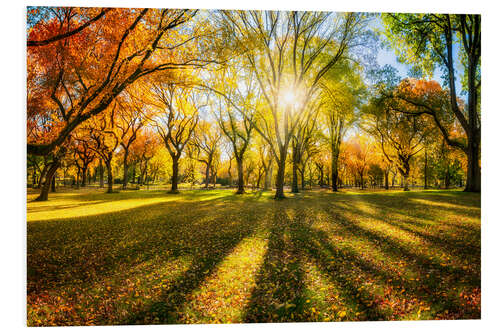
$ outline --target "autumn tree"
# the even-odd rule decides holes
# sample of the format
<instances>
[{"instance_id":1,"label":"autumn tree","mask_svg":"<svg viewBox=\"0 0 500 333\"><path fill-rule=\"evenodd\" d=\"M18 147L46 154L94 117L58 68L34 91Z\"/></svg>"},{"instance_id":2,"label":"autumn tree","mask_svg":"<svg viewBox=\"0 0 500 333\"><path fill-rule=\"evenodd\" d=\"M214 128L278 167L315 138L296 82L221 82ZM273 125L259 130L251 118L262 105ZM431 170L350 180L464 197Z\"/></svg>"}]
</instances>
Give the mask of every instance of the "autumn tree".
<instances>
[{"instance_id":1,"label":"autumn tree","mask_svg":"<svg viewBox=\"0 0 500 333\"><path fill-rule=\"evenodd\" d=\"M116 114L117 104L116 100L108 110L107 108L106 112L99 115L88 120L83 126L84 131L86 132L89 139L89 147L99 156L106 166L107 172L107 193L113 193L113 185L114 183L112 165L116 151L120 143L120 139L117 133L116 122Z\"/></svg>"},{"instance_id":2,"label":"autumn tree","mask_svg":"<svg viewBox=\"0 0 500 333\"><path fill-rule=\"evenodd\" d=\"M216 86L217 92L223 91L223 95L216 93L216 102L212 104L212 110L218 124L222 132L229 141L231 145L234 158L236 161L238 178L236 195L245 193L243 167L244 157L251 140L254 127L253 122L253 118L257 96L256 95L256 89L253 74L243 67L239 68L232 64L233 68L225 67L213 77L219 84ZM237 109L232 105L238 105Z\"/></svg>"},{"instance_id":3,"label":"autumn tree","mask_svg":"<svg viewBox=\"0 0 500 333\"><path fill-rule=\"evenodd\" d=\"M116 99L118 107L116 113L116 133L120 141L119 144L123 154L123 171L122 188L125 189L127 188L129 173L129 160L130 148L136 140L139 132L147 122L147 112L145 109L145 104L141 95L143 93L137 89L133 90L129 88L122 94L121 98Z\"/></svg>"},{"instance_id":4,"label":"autumn tree","mask_svg":"<svg viewBox=\"0 0 500 333\"><path fill-rule=\"evenodd\" d=\"M172 82L166 82L161 80L152 81L151 86L153 106L157 111L153 118L157 132L161 138L171 157L172 162L171 193L178 193L179 161L188 142L191 138L199 120L199 110L207 104L202 95L194 89L182 83Z\"/></svg>"},{"instance_id":5,"label":"autumn tree","mask_svg":"<svg viewBox=\"0 0 500 333\"><path fill-rule=\"evenodd\" d=\"M448 104L433 104L434 98L428 99L427 95L397 94L396 97L419 108L418 114L426 114L432 117L448 145L461 149L467 156L467 177L465 191L474 192L479 192L481 188L480 163L481 124L480 113L481 71L481 15L423 14L384 14L383 19L386 29L386 36L402 61L418 68L430 77L437 66L446 74L446 84L449 89L447 94ZM458 140L450 136L446 126L442 124L440 115L443 114L443 107L460 125L465 133L466 141ZM459 78L456 74L457 70L457 58L465 68L461 78L463 87L467 94L467 101L465 108L461 107L456 86Z\"/></svg>"},{"instance_id":6,"label":"autumn tree","mask_svg":"<svg viewBox=\"0 0 500 333\"><path fill-rule=\"evenodd\" d=\"M389 163L394 163L397 167L403 178L403 186L405 191L409 191L408 180L411 164L410 165L411 158L422 150L424 140L432 133L433 127L428 119L404 112L398 112L405 109L406 104L398 105L394 105L393 101L387 102L386 98L377 99L375 96L371 101L363 110L367 116L367 125L365 129L376 138L384 155Z\"/></svg>"},{"instance_id":7,"label":"autumn tree","mask_svg":"<svg viewBox=\"0 0 500 333\"><path fill-rule=\"evenodd\" d=\"M345 149L346 163L351 170L353 174L357 180L356 183L358 183L361 189L365 189L365 176L368 170L369 165L372 163L373 155L373 145L369 138L365 136L357 135L352 137L346 142L344 150Z\"/></svg>"},{"instance_id":8,"label":"autumn tree","mask_svg":"<svg viewBox=\"0 0 500 333\"><path fill-rule=\"evenodd\" d=\"M334 192L338 190L338 179L339 157L342 141L346 131L352 124L355 120L354 113L355 108L359 107L365 92L364 85L360 75L360 68L346 61L342 61L335 69L329 71L322 80L320 85L321 89L323 105L322 110L322 119L326 120L326 131L330 148L331 156L331 177L332 181L331 186Z\"/></svg>"},{"instance_id":9,"label":"autumn tree","mask_svg":"<svg viewBox=\"0 0 500 333\"><path fill-rule=\"evenodd\" d=\"M63 143L73 130L85 121L103 112L125 88L151 73L189 67L201 67L217 59L219 49L207 41L211 40L212 25L201 22L206 18L201 18L195 23L196 10L118 8L114 9L55 7L50 9L50 14L37 20L33 20L34 13L28 12L28 20L35 21L30 28L28 36L28 133L32 132L30 127L37 127L42 118L51 124L50 134L39 138L28 135L28 153L43 155L48 154Z\"/></svg>"},{"instance_id":10,"label":"autumn tree","mask_svg":"<svg viewBox=\"0 0 500 333\"><path fill-rule=\"evenodd\" d=\"M362 14L347 13L301 12L252 11L222 11L222 19L227 26L227 31L238 50L242 52L245 60L253 70L265 103L259 115L255 115L254 128L269 144L278 166L276 182L276 198L284 198L283 191L286 161L290 142L300 119L306 116L307 106L315 92L322 77L344 56L344 52L363 36L362 30L366 17Z\"/></svg>"},{"instance_id":11,"label":"autumn tree","mask_svg":"<svg viewBox=\"0 0 500 333\"><path fill-rule=\"evenodd\" d=\"M205 120L199 122L195 132L193 144L196 148L197 156L197 160L205 165L205 188L208 188L211 178L210 172L213 171L213 164L219 153L219 143L222 137L222 135L218 127Z\"/></svg>"}]
</instances>

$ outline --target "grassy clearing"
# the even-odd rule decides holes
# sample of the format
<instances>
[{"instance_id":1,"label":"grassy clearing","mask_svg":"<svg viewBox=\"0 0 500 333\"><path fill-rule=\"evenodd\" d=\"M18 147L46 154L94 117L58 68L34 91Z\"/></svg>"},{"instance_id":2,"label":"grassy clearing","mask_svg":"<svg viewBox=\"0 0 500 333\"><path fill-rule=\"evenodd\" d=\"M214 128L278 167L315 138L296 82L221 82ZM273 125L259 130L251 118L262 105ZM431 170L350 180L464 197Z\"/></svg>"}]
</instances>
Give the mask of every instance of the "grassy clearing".
<instances>
[{"instance_id":1,"label":"grassy clearing","mask_svg":"<svg viewBox=\"0 0 500 333\"><path fill-rule=\"evenodd\" d=\"M304 192L282 201L273 201L271 192L256 192L238 196L227 190L189 191L170 196L163 191L125 191L115 194L87 191L54 194L49 202L41 203L28 201L27 251L28 259L28 326L130 324L322 321L393 320L480 318L480 196L456 191L366 192L329 193L325 191Z\"/></svg>"}]
</instances>

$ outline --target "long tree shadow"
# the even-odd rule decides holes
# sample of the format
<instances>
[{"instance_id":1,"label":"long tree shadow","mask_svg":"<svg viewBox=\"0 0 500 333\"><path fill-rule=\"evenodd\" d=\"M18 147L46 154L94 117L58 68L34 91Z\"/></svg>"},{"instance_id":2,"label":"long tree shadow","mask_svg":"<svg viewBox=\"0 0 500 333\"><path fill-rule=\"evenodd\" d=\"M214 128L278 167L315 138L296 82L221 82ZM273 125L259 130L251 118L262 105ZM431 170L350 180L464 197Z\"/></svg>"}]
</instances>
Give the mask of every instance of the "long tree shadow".
<instances>
[{"instance_id":1,"label":"long tree shadow","mask_svg":"<svg viewBox=\"0 0 500 333\"><path fill-rule=\"evenodd\" d=\"M390 236L366 229L345 215L345 206L335 208L330 206L325 207L325 211L332 215L332 222L342 227L341 233L347 237L361 237L383 251L394 260L398 258L405 259L409 266L408 268L416 272L420 272L423 277L417 281L410 281L406 278L399 275L388 275L388 271L378 271L378 275L387 280L391 279L395 284L404 288L406 294L412 294L431 303L437 311L442 310L449 312L450 314L455 313L460 317L478 318L479 314L476 309L464 309L457 298L451 294L453 287L464 285L471 287L480 287L480 276L458 267L442 264L410 249L404 244L393 240ZM360 217L368 217L365 212L352 208L351 212ZM354 254L350 260L359 260ZM464 310L469 312L464 314ZM326 234L322 237L325 239Z\"/></svg>"},{"instance_id":2,"label":"long tree shadow","mask_svg":"<svg viewBox=\"0 0 500 333\"><path fill-rule=\"evenodd\" d=\"M116 276L123 280L133 276L134 267L140 267L153 260L159 264L170 262L182 256L192 258L193 266L186 272L187 276L202 277L208 274L196 274L214 266L222 258L242 239L250 234L259 226L261 215L250 208L221 197L201 202L170 202L150 205L118 212L83 218L41 222L28 225L28 294L46 293L67 285L74 285L80 288L90 287L103 280ZM48 234L51 237L40 237ZM132 221L129 216L136 217Z\"/></svg>"},{"instance_id":3,"label":"long tree shadow","mask_svg":"<svg viewBox=\"0 0 500 333\"><path fill-rule=\"evenodd\" d=\"M196 234L195 241L186 243L187 253L193 256L190 266L165 289L148 305L140 311L131 314L123 323L130 324L150 324L155 318L155 323L164 324L180 323L185 322L184 306L189 301L192 294L206 279L214 273L218 266L237 246L245 238L251 236L261 227L261 221L266 219L263 216L264 210L256 214L254 210L242 207L237 211L233 205L233 222L230 228L222 230L219 226L220 220L214 219L202 229L192 230Z\"/></svg>"},{"instance_id":4,"label":"long tree shadow","mask_svg":"<svg viewBox=\"0 0 500 333\"><path fill-rule=\"evenodd\" d=\"M382 310L376 303L375 297L365 290L361 290L360 287L363 281L358 277L368 275L381 274L380 269L368 262L361 260L358 255L353 252L338 248L331 244L326 233L312 228L311 226L315 219L314 214L307 214L305 208L297 208L296 213L296 217L294 220L293 237L297 245L303 252L303 258L311 260L329 279L339 290L341 298L353 309L363 315L356 319L367 320L389 320L387 311ZM388 275L383 278L390 279Z\"/></svg>"},{"instance_id":5,"label":"long tree shadow","mask_svg":"<svg viewBox=\"0 0 500 333\"><path fill-rule=\"evenodd\" d=\"M455 256L463 260L471 260L480 263L480 231L469 228L467 231L458 230L455 225L449 226L447 222L443 222L443 226L448 226L454 230L455 237L450 236L446 233L441 232L434 235L429 229L430 225L416 220L423 218L418 218L411 214L404 214L398 209L383 205L370 205L375 211L371 213L361 210L352 203L343 203L342 207L337 207L334 214L341 221L349 220L344 213L349 212L354 215L368 219L379 220L381 216L385 216L382 223L390 225L408 233L418 237L428 242L429 246L440 250L449 255ZM458 268L457 275L465 274L470 276L470 272ZM394 214L398 217L396 222L391 218ZM376 233L380 237L385 238L384 234ZM343 212L343 218L340 218L339 212ZM399 244L397 248L399 251L403 245ZM430 261L436 265L440 266L438 262ZM332 207L326 208L332 213ZM408 210L413 211L414 207L409 207ZM427 259L420 257L423 261L427 262ZM349 224L350 228L355 226ZM425 231L418 230L418 228L425 230ZM421 207L420 210L426 210Z\"/></svg>"},{"instance_id":6,"label":"long tree shadow","mask_svg":"<svg viewBox=\"0 0 500 333\"><path fill-rule=\"evenodd\" d=\"M273 210L273 219L267 223L270 230L268 248L262 266L257 276L257 283L245 312L244 322L288 322L301 320L298 314L302 313L305 301L302 294L304 286L303 277L304 273L301 264L303 253L293 236L295 227L294 223L287 214L285 202L275 202Z\"/></svg>"}]
</instances>

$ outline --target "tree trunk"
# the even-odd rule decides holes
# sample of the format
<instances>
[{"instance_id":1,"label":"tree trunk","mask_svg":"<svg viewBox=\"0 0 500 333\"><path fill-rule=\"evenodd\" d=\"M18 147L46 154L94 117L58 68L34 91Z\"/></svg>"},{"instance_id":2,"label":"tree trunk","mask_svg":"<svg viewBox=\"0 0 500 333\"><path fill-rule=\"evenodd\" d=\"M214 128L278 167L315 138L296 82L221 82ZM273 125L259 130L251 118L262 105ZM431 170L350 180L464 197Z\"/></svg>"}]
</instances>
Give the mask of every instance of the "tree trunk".
<instances>
[{"instance_id":1,"label":"tree trunk","mask_svg":"<svg viewBox=\"0 0 500 333\"><path fill-rule=\"evenodd\" d=\"M305 190L305 170L299 170L299 172L301 176L301 189L304 190Z\"/></svg>"},{"instance_id":2,"label":"tree trunk","mask_svg":"<svg viewBox=\"0 0 500 333\"><path fill-rule=\"evenodd\" d=\"M293 161L292 170L292 188L291 192L294 193L299 193L298 182L298 176L297 174L298 170L298 166L294 157Z\"/></svg>"},{"instance_id":3,"label":"tree trunk","mask_svg":"<svg viewBox=\"0 0 500 333\"><path fill-rule=\"evenodd\" d=\"M402 178L404 191L410 191L409 188L408 184L408 180L409 172L408 171L404 171L406 172L402 173Z\"/></svg>"},{"instance_id":4,"label":"tree trunk","mask_svg":"<svg viewBox=\"0 0 500 333\"><path fill-rule=\"evenodd\" d=\"M56 192L56 175L54 172L54 174L51 181L51 192Z\"/></svg>"},{"instance_id":5,"label":"tree trunk","mask_svg":"<svg viewBox=\"0 0 500 333\"><path fill-rule=\"evenodd\" d=\"M132 176L131 183L134 184L135 184L136 180L135 182L136 174L136 164L135 162L133 163Z\"/></svg>"},{"instance_id":6,"label":"tree trunk","mask_svg":"<svg viewBox=\"0 0 500 333\"><path fill-rule=\"evenodd\" d=\"M86 183L87 175L87 166L84 166L82 169L82 176L81 183L81 187L85 187Z\"/></svg>"},{"instance_id":7,"label":"tree trunk","mask_svg":"<svg viewBox=\"0 0 500 333\"><path fill-rule=\"evenodd\" d=\"M467 154L467 172L466 185L464 191L469 192L481 192L481 172L479 164L479 157L480 153L479 144L471 140Z\"/></svg>"},{"instance_id":8,"label":"tree trunk","mask_svg":"<svg viewBox=\"0 0 500 333\"><path fill-rule=\"evenodd\" d=\"M111 162L106 162L107 171L107 175L108 179L107 180L107 184L108 184L106 193L113 193L113 179Z\"/></svg>"},{"instance_id":9,"label":"tree trunk","mask_svg":"<svg viewBox=\"0 0 500 333\"><path fill-rule=\"evenodd\" d=\"M427 149L425 149L424 156L424 189L428 189L428 175L427 177L428 171L428 164Z\"/></svg>"},{"instance_id":10,"label":"tree trunk","mask_svg":"<svg viewBox=\"0 0 500 333\"><path fill-rule=\"evenodd\" d=\"M99 174L100 188L103 188L104 186L104 169L102 164L102 160L100 158L99 163Z\"/></svg>"},{"instance_id":11,"label":"tree trunk","mask_svg":"<svg viewBox=\"0 0 500 333\"><path fill-rule=\"evenodd\" d=\"M123 179L122 188L125 189L126 189L128 182L128 150L126 150L124 154L123 165Z\"/></svg>"},{"instance_id":12,"label":"tree trunk","mask_svg":"<svg viewBox=\"0 0 500 333\"><path fill-rule=\"evenodd\" d=\"M244 186L244 179L243 166L243 162L241 158L236 158L237 164L238 181L236 194L243 194L245 193Z\"/></svg>"},{"instance_id":13,"label":"tree trunk","mask_svg":"<svg viewBox=\"0 0 500 333\"><path fill-rule=\"evenodd\" d=\"M55 160L48 169L45 175L45 181L42 186L40 195L34 200L36 201L47 201L48 199L48 194L50 190L51 184L57 170L60 164L58 160Z\"/></svg>"},{"instance_id":14,"label":"tree trunk","mask_svg":"<svg viewBox=\"0 0 500 333\"><path fill-rule=\"evenodd\" d=\"M331 166L331 185L333 193L338 191L338 184L337 186L338 180L338 158L338 154L333 153L332 155Z\"/></svg>"},{"instance_id":15,"label":"tree trunk","mask_svg":"<svg viewBox=\"0 0 500 333\"><path fill-rule=\"evenodd\" d=\"M179 193L178 188L178 181L179 161L179 157L177 156L172 156L172 169L171 188L170 193L176 194Z\"/></svg>"},{"instance_id":16,"label":"tree trunk","mask_svg":"<svg viewBox=\"0 0 500 333\"><path fill-rule=\"evenodd\" d=\"M40 175L39 181L37 187L38 188L40 189L42 186L42 184L49 168L47 163L46 165L45 163L44 167L41 172Z\"/></svg>"},{"instance_id":17,"label":"tree trunk","mask_svg":"<svg viewBox=\"0 0 500 333\"><path fill-rule=\"evenodd\" d=\"M320 172L320 175L319 184L321 188L324 186L324 174L323 167L319 168L318 168Z\"/></svg>"},{"instance_id":18,"label":"tree trunk","mask_svg":"<svg viewBox=\"0 0 500 333\"><path fill-rule=\"evenodd\" d=\"M272 159L269 163L268 167L265 172L264 189L265 190L267 190L271 188L272 186L272 177L274 161Z\"/></svg>"},{"instance_id":19,"label":"tree trunk","mask_svg":"<svg viewBox=\"0 0 500 333\"><path fill-rule=\"evenodd\" d=\"M275 199L281 199L285 198L284 191L284 186L285 166L285 159L282 155L278 164L278 168L276 180L276 188Z\"/></svg>"},{"instance_id":20,"label":"tree trunk","mask_svg":"<svg viewBox=\"0 0 500 333\"><path fill-rule=\"evenodd\" d=\"M210 178L210 164L208 163L206 164L205 175L205 189L208 189Z\"/></svg>"},{"instance_id":21,"label":"tree trunk","mask_svg":"<svg viewBox=\"0 0 500 333\"><path fill-rule=\"evenodd\" d=\"M384 173L385 182L384 186L387 191L389 188L389 170L386 170Z\"/></svg>"},{"instance_id":22,"label":"tree trunk","mask_svg":"<svg viewBox=\"0 0 500 333\"><path fill-rule=\"evenodd\" d=\"M77 168L76 180L75 184L77 190L78 189L80 188L80 179L81 169L78 165Z\"/></svg>"}]
</instances>

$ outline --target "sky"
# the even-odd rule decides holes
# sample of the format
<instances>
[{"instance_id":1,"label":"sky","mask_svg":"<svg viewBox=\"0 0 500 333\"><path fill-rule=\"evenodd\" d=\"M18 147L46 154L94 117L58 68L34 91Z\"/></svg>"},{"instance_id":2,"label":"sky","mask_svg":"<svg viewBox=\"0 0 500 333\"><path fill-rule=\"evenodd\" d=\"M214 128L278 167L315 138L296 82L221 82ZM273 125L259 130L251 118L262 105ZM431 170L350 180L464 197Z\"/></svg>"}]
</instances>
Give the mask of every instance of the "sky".
<instances>
[{"instance_id":1,"label":"sky","mask_svg":"<svg viewBox=\"0 0 500 333\"><path fill-rule=\"evenodd\" d=\"M382 48L378 51L377 61L380 66L389 65L397 69L401 78L407 77L410 66L403 63L398 62L397 57L394 50L390 48L386 49ZM460 93L462 89L462 86L459 78L463 72L462 67L458 60L458 52L457 48L454 48L454 58L455 68L458 74L457 79L455 83L456 84L457 92ZM438 68L435 69L432 79L438 81L443 87L442 71ZM374 19L371 29L383 30L384 28L380 18L378 17ZM385 38L382 35L381 38Z\"/></svg>"}]
</instances>

